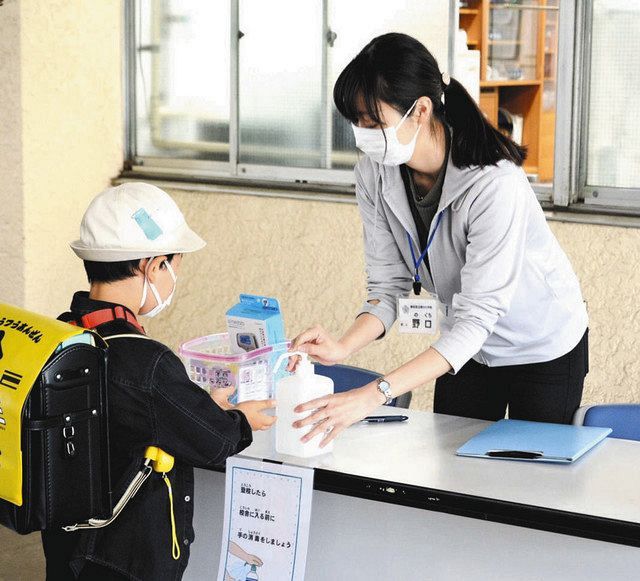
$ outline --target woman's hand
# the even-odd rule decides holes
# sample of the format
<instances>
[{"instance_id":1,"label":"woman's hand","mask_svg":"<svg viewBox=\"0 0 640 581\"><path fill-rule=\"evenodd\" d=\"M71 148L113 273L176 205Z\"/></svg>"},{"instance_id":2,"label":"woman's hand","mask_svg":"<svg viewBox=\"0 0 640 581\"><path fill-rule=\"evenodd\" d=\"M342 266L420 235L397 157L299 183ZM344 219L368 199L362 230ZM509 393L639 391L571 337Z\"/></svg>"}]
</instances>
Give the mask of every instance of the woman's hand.
<instances>
[{"instance_id":1,"label":"woman's hand","mask_svg":"<svg viewBox=\"0 0 640 581\"><path fill-rule=\"evenodd\" d=\"M339 341L333 339L325 329L319 326L314 326L298 335L293 341L291 347L291 351L301 351L306 353L323 365L333 365L341 362L350 355L349 350ZM291 372L296 369L299 358L292 356L286 370Z\"/></svg>"},{"instance_id":2,"label":"woman's hand","mask_svg":"<svg viewBox=\"0 0 640 581\"><path fill-rule=\"evenodd\" d=\"M324 433L324 437L320 443L320 448L324 447L348 427L364 418L385 402L384 395L379 392L375 382L362 387L312 400L296 407L294 411L300 413L312 410L316 411L304 419L294 422L292 427L299 428L315 424L314 428L307 434L301 438L302 442L307 442L319 434Z\"/></svg>"},{"instance_id":3,"label":"woman's hand","mask_svg":"<svg viewBox=\"0 0 640 581\"><path fill-rule=\"evenodd\" d=\"M234 409L241 411L246 417L253 431L258 431L267 430L275 423L277 418L274 416L268 416L263 412L276 407L276 400L261 400L259 401L248 401L237 404Z\"/></svg>"}]
</instances>

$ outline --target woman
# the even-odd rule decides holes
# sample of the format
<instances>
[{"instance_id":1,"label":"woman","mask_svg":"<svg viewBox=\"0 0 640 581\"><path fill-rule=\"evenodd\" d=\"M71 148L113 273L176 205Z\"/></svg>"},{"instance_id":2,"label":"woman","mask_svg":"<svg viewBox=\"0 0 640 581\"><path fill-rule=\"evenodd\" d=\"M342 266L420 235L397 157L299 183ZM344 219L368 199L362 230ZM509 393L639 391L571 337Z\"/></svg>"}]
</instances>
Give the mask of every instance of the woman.
<instances>
[{"instance_id":1,"label":"woman","mask_svg":"<svg viewBox=\"0 0 640 581\"><path fill-rule=\"evenodd\" d=\"M503 418L508 406L510 418L569 423L580 402L587 368L587 314L576 275L549 227L522 168L527 152L492 126L460 83L442 74L435 59L423 45L409 36L393 33L374 38L345 68L334 87L334 101L340 113L352 123L357 145L365 155L355 167L357 200L364 226L368 298L359 316L339 341L318 326L307 330L294 339L293 349L305 351L324 364L337 364L378 338L383 337L397 319L399 297L411 295L411 304L402 303L401 315L409 318L434 309L422 287L441 303L440 337L429 349L392 372L361 388L312 401L297 408L298 412L317 410L295 427L316 424L305 440L324 432L323 445L390 399L435 379L434 412L490 420ZM413 327L421 328L421 319L414 317Z\"/></svg>"}]
</instances>

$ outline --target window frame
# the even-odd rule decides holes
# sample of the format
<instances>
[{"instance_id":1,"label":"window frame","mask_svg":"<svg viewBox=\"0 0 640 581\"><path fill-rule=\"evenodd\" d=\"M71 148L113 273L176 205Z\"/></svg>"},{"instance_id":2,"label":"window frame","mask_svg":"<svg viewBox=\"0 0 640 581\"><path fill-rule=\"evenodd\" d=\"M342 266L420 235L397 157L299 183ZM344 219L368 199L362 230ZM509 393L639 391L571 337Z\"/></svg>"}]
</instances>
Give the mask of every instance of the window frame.
<instances>
[{"instance_id":1,"label":"window frame","mask_svg":"<svg viewBox=\"0 0 640 581\"><path fill-rule=\"evenodd\" d=\"M578 137L579 124L574 123L574 113L580 105L577 100L581 92L574 89L580 80L575 74L580 70L575 65L577 54L576 48L580 45L580 27L572 24L580 22L577 18L575 0L559 2L558 29L556 104L556 120L554 134L554 169L549 202L556 207L566 207L577 201L577 186L575 168L575 147Z\"/></svg>"},{"instance_id":2,"label":"window frame","mask_svg":"<svg viewBox=\"0 0 640 581\"><path fill-rule=\"evenodd\" d=\"M603 209L629 210L640 213L640 186L633 188L619 188L607 186L596 186L588 184L587 176L588 168L588 148L589 94L589 90L583 90L580 113L580 125L582 129L577 143L580 151L579 162L579 199L587 207L593 207L594 210ZM594 3L580 3L580 21L582 25L583 42L580 46L581 50L580 61L580 86L585 89L590 89L591 69L591 52Z\"/></svg>"}]
</instances>

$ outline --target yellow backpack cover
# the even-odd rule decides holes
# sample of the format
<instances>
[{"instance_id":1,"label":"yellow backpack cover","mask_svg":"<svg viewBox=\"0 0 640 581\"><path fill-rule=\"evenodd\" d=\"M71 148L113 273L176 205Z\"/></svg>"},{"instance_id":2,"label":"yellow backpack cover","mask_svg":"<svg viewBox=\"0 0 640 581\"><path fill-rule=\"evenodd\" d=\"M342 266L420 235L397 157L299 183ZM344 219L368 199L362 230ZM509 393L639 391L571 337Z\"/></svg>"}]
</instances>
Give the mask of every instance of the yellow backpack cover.
<instances>
[{"instance_id":1,"label":"yellow backpack cover","mask_svg":"<svg viewBox=\"0 0 640 581\"><path fill-rule=\"evenodd\" d=\"M9 305L0 303L0 523L22 533L66 524L110 513L111 505L108 466L108 447L106 385L106 347L98 336L81 328Z\"/></svg>"}]
</instances>

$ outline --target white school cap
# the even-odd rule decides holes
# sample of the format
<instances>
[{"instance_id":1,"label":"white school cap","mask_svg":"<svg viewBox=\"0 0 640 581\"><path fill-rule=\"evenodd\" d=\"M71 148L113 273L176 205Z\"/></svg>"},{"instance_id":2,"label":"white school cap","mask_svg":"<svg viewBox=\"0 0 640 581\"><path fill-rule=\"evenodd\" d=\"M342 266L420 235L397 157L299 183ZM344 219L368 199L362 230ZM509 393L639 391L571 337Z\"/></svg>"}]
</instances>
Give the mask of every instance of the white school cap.
<instances>
[{"instance_id":1,"label":"white school cap","mask_svg":"<svg viewBox=\"0 0 640 581\"><path fill-rule=\"evenodd\" d=\"M84 214L80 229L80 238L69 245L80 259L101 262L115 262L153 257L162 255L194 252L206 246L205 241L189 228L180 209L168 194L154 185L138 182L129 182L105 190L96 196Z\"/></svg>"}]
</instances>

